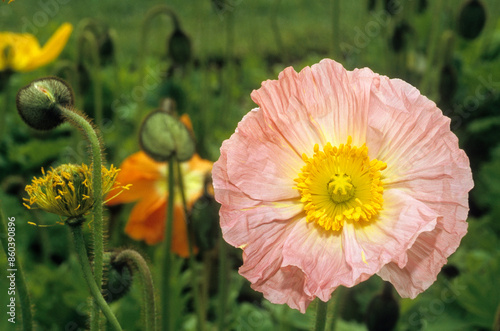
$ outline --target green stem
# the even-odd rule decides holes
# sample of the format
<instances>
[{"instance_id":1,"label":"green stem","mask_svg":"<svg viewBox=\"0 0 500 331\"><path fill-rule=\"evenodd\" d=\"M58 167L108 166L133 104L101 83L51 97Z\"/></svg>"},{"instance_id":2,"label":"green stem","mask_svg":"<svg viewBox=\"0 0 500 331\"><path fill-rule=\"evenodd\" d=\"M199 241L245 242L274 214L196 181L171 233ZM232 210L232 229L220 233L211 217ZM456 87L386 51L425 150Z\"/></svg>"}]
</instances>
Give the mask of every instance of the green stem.
<instances>
[{"instance_id":1,"label":"green stem","mask_svg":"<svg viewBox=\"0 0 500 331\"><path fill-rule=\"evenodd\" d=\"M11 93L10 78L12 74L12 72L8 70L3 72L4 73L0 73L0 77L3 81L4 82L0 82L0 92L3 85L4 93L4 107L3 114L5 114L0 117L0 132L5 133L7 118L5 115L9 113L9 108L11 97Z\"/></svg>"},{"instance_id":2,"label":"green stem","mask_svg":"<svg viewBox=\"0 0 500 331\"><path fill-rule=\"evenodd\" d=\"M187 230L187 237L189 253L189 258L188 262L192 273L191 279L195 308L198 319L197 328L200 331L204 331L205 327L205 316L204 311L201 305L201 301L200 288L197 281L197 274L195 267L193 243L191 239L193 232L191 227L191 223L188 216L189 215L185 193L183 181L182 171L180 163L176 159L175 163L177 164L177 176L179 184L179 189L181 193L182 201L186 220Z\"/></svg>"},{"instance_id":3,"label":"green stem","mask_svg":"<svg viewBox=\"0 0 500 331\"><path fill-rule=\"evenodd\" d=\"M332 0L332 33L333 41L332 48L333 52L332 52L334 60L340 61L340 0Z\"/></svg>"},{"instance_id":4,"label":"green stem","mask_svg":"<svg viewBox=\"0 0 500 331\"><path fill-rule=\"evenodd\" d=\"M288 53L285 49L281 35L278 23L277 16L278 18L278 13L280 13L280 4L281 0L275 0L274 3L271 13L270 17L271 23L271 27L273 31L275 42L278 49L278 54L282 55L283 62L286 63L288 62Z\"/></svg>"},{"instance_id":5,"label":"green stem","mask_svg":"<svg viewBox=\"0 0 500 331\"><path fill-rule=\"evenodd\" d=\"M422 79L420 86L420 90L422 94L426 95L432 99L434 95L432 85L437 79L437 73L440 71L436 69L435 63L437 55L437 51L439 48L439 44L441 33L441 20L437 18L443 13L444 4L444 0L438 0L433 2L434 10L434 15L437 19L432 20L432 26L429 41L429 45L427 55L427 66L426 71Z\"/></svg>"},{"instance_id":6,"label":"green stem","mask_svg":"<svg viewBox=\"0 0 500 331\"><path fill-rule=\"evenodd\" d=\"M223 107L221 111L221 117L223 118L227 117L230 113L231 105L231 96L234 82L233 77L234 37L234 14L231 10L226 13L226 40L225 59L226 65L223 72L221 86L224 87L222 92L223 102Z\"/></svg>"},{"instance_id":7,"label":"green stem","mask_svg":"<svg viewBox=\"0 0 500 331\"><path fill-rule=\"evenodd\" d=\"M329 331L335 331L336 327L337 318L339 314L343 295L344 291L344 287L343 286L339 286L334 292L331 299L330 300L333 304L330 308L332 316L332 319L330 323L330 327Z\"/></svg>"},{"instance_id":8,"label":"green stem","mask_svg":"<svg viewBox=\"0 0 500 331\"><path fill-rule=\"evenodd\" d=\"M73 236L75 247L84 276L88 286L91 293L101 310L102 310L108 321L114 330L122 330L122 329L118 321L103 297L100 289L97 285L93 278L93 275L90 267L90 263L88 259L82 231L82 223L80 222L77 224L69 225Z\"/></svg>"},{"instance_id":9,"label":"green stem","mask_svg":"<svg viewBox=\"0 0 500 331\"><path fill-rule=\"evenodd\" d=\"M148 330L155 331L156 329L156 310L153 279L149 268L144 258L136 251L130 249L126 249L118 254L115 260L117 262L124 262L131 261L139 272L141 280L144 290L145 297L143 298L144 302L145 316L145 330L148 331Z\"/></svg>"},{"instance_id":10,"label":"green stem","mask_svg":"<svg viewBox=\"0 0 500 331\"><path fill-rule=\"evenodd\" d=\"M91 54L92 60L91 59L92 64L90 66L85 60L81 62L90 74L92 78L93 83L94 95L94 106L95 122L97 127L102 127L103 119L102 85L102 81L100 71L100 57L98 48L98 44L96 38L93 33L89 31L85 31L81 34L79 43L80 47L80 51L81 53L85 44L87 44Z\"/></svg>"},{"instance_id":11,"label":"green stem","mask_svg":"<svg viewBox=\"0 0 500 331\"><path fill-rule=\"evenodd\" d=\"M225 242L221 234L219 238L219 266L218 299L219 301L217 319L218 317L218 330L225 330L225 325L226 309L228 293L227 260L227 247Z\"/></svg>"},{"instance_id":12,"label":"green stem","mask_svg":"<svg viewBox=\"0 0 500 331\"><path fill-rule=\"evenodd\" d=\"M175 188L174 186L175 182L174 175L174 160L171 159L168 163L168 191L167 218L165 228L165 234L163 252L164 253L163 260L162 273L164 281L161 293L162 311L162 325L163 330L167 331L171 330L172 322L172 318L171 313L172 309L169 301L169 297L171 282L171 269L172 259L171 252L172 234L173 224Z\"/></svg>"},{"instance_id":13,"label":"green stem","mask_svg":"<svg viewBox=\"0 0 500 331\"><path fill-rule=\"evenodd\" d=\"M94 218L93 227L93 241L94 247L93 251L94 259L94 276L95 282L98 288L102 288L103 261L104 249L104 223L102 215L103 211L102 182L101 172L102 162L101 147L99 139L95 130L91 124L86 118L74 111L59 106L58 108L69 121L71 123L84 133L91 146L92 154L92 190L94 197L94 201L93 214ZM93 330L98 330L99 326L99 310L96 305L92 312L91 325Z\"/></svg>"},{"instance_id":14,"label":"green stem","mask_svg":"<svg viewBox=\"0 0 500 331\"><path fill-rule=\"evenodd\" d=\"M23 269L16 256L15 264L8 267L14 271L10 272L8 268L7 272L15 274L15 280L19 302L17 305L21 309L22 330L28 331L33 329L33 320L30 299L24 275ZM6 254L9 258L9 243L8 228L1 204L0 206L0 241ZM10 237L15 239L15 230L14 235ZM15 220L12 221L15 225ZM15 255L15 249L13 251Z\"/></svg>"},{"instance_id":15,"label":"green stem","mask_svg":"<svg viewBox=\"0 0 500 331\"><path fill-rule=\"evenodd\" d=\"M324 302L318 299L318 303L317 307L316 318L315 330L318 331L324 331L326 323L327 315L328 302Z\"/></svg>"}]
</instances>

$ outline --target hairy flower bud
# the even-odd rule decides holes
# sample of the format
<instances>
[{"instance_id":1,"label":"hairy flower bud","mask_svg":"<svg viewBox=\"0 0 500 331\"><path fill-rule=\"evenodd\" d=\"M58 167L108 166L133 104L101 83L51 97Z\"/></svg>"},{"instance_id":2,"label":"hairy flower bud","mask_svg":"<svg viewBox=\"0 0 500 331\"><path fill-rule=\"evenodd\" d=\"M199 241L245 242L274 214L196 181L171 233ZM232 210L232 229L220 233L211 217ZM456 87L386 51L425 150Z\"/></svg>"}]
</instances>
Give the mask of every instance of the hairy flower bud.
<instances>
[{"instance_id":1,"label":"hairy flower bud","mask_svg":"<svg viewBox=\"0 0 500 331\"><path fill-rule=\"evenodd\" d=\"M168 161L174 155L179 162L187 161L191 158L195 151L195 146L193 138L191 134L185 125L173 116L162 110L155 110L147 116L141 126L140 133L139 142L142 150L155 160L159 162L163 162Z\"/></svg>"},{"instance_id":2,"label":"hairy flower bud","mask_svg":"<svg viewBox=\"0 0 500 331\"><path fill-rule=\"evenodd\" d=\"M73 91L66 82L56 77L47 77L32 81L31 83L20 89L17 95L16 103L18 111L24 122L34 129L41 130L51 130L65 121L58 106L67 107L71 107L74 102L74 98Z\"/></svg>"},{"instance_id":3,"label":"hairy flower bud","mask_svg":"<svg viewBox=\"0 0 500 331\"><path fill-rule=\"evenodd\" d=\"M116 261L116 256L121 252L113 252L112 255L109 266L109 270L107 276L107 281L104 283L102 291L105 298L108 303L114 302L118 300L128 293L132 285L134 276L134 268L131 266L129 261Z\"/></svg>"}]
</instances>

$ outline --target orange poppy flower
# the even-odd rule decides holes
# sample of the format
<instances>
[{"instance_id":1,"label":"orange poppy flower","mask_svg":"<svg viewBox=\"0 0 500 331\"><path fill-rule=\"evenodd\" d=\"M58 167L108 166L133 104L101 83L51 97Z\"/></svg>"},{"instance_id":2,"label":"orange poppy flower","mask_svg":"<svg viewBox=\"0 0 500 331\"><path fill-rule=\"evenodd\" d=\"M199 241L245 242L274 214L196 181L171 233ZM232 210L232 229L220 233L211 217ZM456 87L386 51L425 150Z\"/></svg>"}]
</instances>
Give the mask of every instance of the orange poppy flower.
<instances>
[{"instance_id":1,"label":"orange poppy flower","mask_svg":"<svg viewBox=\"0 0 500 331\"><path fill-rule=\"evenodd\" d=\"M141 151L128 157L120 166L121 170L116 180L121 183L132 184L129 190L123 192L107 204L111 205L138 201L131 213L125 231L130 237L136 240L144 240L151 245L161 242L164 238L167 202L167 164L154 161L145 153ZM207 160L201 159L196 153L190 160L181 164L184 185L188 208L191 208L195 201L202 196L204 189L205 177L211 173L213 163ZM174 218L172 244L171 248L173 252L183 257L189 256L187 241L187 230L180 192L176 189L174 204Z\"/></svg>"}]
</instances>

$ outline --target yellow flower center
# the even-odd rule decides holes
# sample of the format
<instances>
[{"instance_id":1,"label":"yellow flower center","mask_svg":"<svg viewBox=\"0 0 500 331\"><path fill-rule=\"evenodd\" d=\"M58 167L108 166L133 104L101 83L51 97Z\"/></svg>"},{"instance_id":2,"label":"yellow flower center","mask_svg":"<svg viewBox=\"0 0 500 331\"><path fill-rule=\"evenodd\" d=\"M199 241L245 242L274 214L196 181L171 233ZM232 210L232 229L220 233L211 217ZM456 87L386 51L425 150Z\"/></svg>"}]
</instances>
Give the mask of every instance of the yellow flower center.
<instances>
[{"instance_id":1,"label":"yellow flower center","mask_svg":"<svg viewBox=\"0 0 500 331\"><path fill-rule=\"evenodd\" d=\"M26 186L26 190L29 195L29 199L22 198L27 202L23 204L29 209L35 206L43 210L62 216L72 218L78 217L83 215L90 211L94 203L94 196L92 186L92 169L85 165L63 164L45 173L42 167L42 172L43 176L32 180L32 184ZM119 170L112 165L109 170L104 167L101 168L102 182L102 194L104 195L111 191ZM128 186L120 186L124 189L128 189Z\"/></svg>"},{"instance_id":2,"label":"yellow flower center","mask_svg":"<svg viewBox=\"0 0 500 331\"><path fill-rule=\"evenodd\" d=\"M381 180L381 171L386 168L386 163L375 159L369 160L368 149L364 143L361 147L351 146L352 138L348 137L347 143L334 148L328 142L320 152L318 143L314 147L314 156L310 158L303 154L304 165L295 181L299 190L308 222L315 222L326 230L339 231L346 220L357 221L361 220L368 221L382 209L383 201L383 188Z\"/></svg>"}]
</instances>

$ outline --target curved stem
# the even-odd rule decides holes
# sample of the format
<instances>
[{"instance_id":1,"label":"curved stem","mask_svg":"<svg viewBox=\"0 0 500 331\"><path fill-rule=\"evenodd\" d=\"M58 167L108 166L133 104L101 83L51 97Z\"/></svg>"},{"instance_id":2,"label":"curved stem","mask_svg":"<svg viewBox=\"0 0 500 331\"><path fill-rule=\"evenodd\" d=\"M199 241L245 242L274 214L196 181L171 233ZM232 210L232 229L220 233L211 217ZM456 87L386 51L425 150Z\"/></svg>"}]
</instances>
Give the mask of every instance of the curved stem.
<instances>
[{"instance_id":1,"label":"curved stem","mask_svg":"<svg viewBox=\"0 0 500 331\"><path fill-rule=\"evenodd\" d=\"M122 329L118 321L103 297L100 289L97 285L93 278L86 250L83 236L82 227L81 223L74 225L69 225L73 236L75 247L82 269L84 276L90 291L95 300L100 308L103 312L112 328L115 330L122 330Z\"/></svg>"},{"instance_id":2,"label":"curved stem","mask_svg":"<svg viewBox=\"0 0 500 331\"><path fill-rule=\"evenodd\" d=\"M87 43L91 53L92 59L92 65L90 65L85 61L83 61L83 64L88 71L89 71L93 81L94 95L94 106L95 122L97 127L101 127L103 122L102 82L100 71L100 57L98 48L98 44L96 38L92 32L88 31L83 31L79 39L79 45L82 49L85 43ZM80 48L80 52L83 50Z\"/></svg>"},{"instance_id":3,"label":"curved stem","mask_svg":"<svg viewBox=\"0 0 500 331\"><path fill-rule=\"evenodd\" d=\"M318 299L318 303L317 307L316 318L315 330L318 331L324 331L326 323L327 315L328 302L324 302Z\"/></svg>"},{"instance_id":4,"label":"curved stem","mask_svg":"<svg viewBox=\"0 0 500 331\"><path fill-rule=\"evenodd\" d=\"M174 178L174 162L171 158L168 163L168 191L167 218L165 226L165 234L163 250L164 255L163 257L162 274L164 281L162 286L163 286L161 293L162 311L162 322L161 326L163 330L167 331L171 330L172 319L171 312L172 310L170 304L169 297L171 282L171 270L172 258L171 254L172 232L173 226L174 204L175 185Z\"/></svg>"},{"instance_id":5,"label":"curved stem","mask_svg":"<svg viewBox=\"0 0 500 331\"><path fill-rule=\"evenodd\" d=\"M92 152L92 191L94 195L94 201L93 214L94 218L93 227L93 241L94 245L93 249L94 261L94 277L96 285L100 288L102 287L103 261L104 249L104 223L102 215L103 211L102 182L101 172L102 162L101 147L99 139L95 130L89 121L83 116L74 111L59 106L58 108L69 121L71 123L84 133L90 144ZM94 307L92 315L92 321L93 329L97 331L99 319L98 307Z\"/></svg>"},{"instance_id":6,"label":"curved stem","mask_svg":"<svg viewBox=\"0 0 500 331\"><path fill-rule=\"evenodd\" d=\"M145 295L144 299L145 319L145 330L148 331L156 331L156 310L154 290L154 286L152 276L149 268L144 258L136 251L130 249L126 249L121 252L116 256L115 261L118 262L122 262L131 261L139 272Z\"/></svg>"},{"instance_id":7,"label":"curved stem","mask_svg":"<svg viewBox=\"0 0 500 331\"><path fill-rule=\"evenodd\" d=\"M20 307L21 312L22 328L23 330L28 331L33 329L33 319L30 299L22 267L16 256L14 256L15 260L14 264L9 264L8 268L12 269L12 272L7 269L8 272L15 275L15 281L19 300L18 307ZM8 228L2 208L0 204L0 242L1 242L6 255L9 256L8 232Z\"/></svg>"},{"instance_id":8,"label":"curved stem","mask_svg":"<svg viewBox=\"0 0 500 331\"><path fill-rule=\"evenodd\" d=\"M175 161L177 168L177 176L179 185L179 189L181 193L182 200L184 212L187 228L187 237L189 253L189 260L188 260L192 275L191 278L194 301L196 313L198 318L197 329L200 331L204 330L205 323L205 319L204 312L201 305L200 294L200 289L197 282L197 274L195 270L194 250L191 236L193 233L191 226L191 223L188 216L189 214L187 206L187 202L184 188L182 171L180 163L176 159Z\"/></svg>"},{"instance_id":9,"label":"curved stem","mask_svg":"<svg viewBox=\"0 0 500 331\"><path fill-rule=\"evenodd\" d=\"M179 20L174 10L166 5L157 5L149 10L146 14L142 22L141 29L141 37L138 57L139 71L139 83L141 86L144 84L145 76L145 66L147 50L147 40L149 30L151 23L155 17L163 14L169 16L172 20L174 26L174 30L178 29L180 26ZM139 101L138 110L143 109L144 98L141 98ZM138 120L140 120L141 114L139 110L138 114Z\"/></svg>"}]
</instances>

